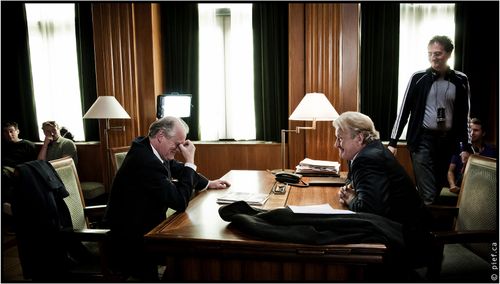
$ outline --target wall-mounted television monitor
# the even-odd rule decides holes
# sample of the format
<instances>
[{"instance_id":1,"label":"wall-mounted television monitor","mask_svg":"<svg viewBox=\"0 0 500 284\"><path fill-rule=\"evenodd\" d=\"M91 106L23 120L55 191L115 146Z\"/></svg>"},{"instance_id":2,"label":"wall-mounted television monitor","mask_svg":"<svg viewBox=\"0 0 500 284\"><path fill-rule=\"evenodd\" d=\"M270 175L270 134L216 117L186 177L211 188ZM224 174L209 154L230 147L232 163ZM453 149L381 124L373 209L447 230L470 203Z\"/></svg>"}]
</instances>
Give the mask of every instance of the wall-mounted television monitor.
<instances>
[{"instance_id":1,"label":"wall-mounted television monitor","mask_svg":"<svg viewBox=\"0 0 500 284\"><path fill-rule=\"evenodd\" d=\"M191 100L192 94L182 94L175 92L169 93L157 96L157 118L161 118L166 116L185 117L190 117L191 105Z\"/></svg>"}]
</instances>

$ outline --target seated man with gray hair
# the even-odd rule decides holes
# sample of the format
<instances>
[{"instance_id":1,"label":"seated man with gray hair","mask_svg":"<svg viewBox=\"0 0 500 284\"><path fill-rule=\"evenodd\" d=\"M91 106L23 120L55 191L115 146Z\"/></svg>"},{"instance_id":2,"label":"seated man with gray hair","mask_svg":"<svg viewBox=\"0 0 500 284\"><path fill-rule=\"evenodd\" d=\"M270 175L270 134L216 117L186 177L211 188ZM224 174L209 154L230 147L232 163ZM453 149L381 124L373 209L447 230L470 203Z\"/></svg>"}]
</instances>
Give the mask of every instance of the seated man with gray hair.
<instances>
[{"instance_id":1,"label":"seated man with gray hair","mask_svg":"<svg viewBox=\"0 0 500 284\"><path fill-rule=\"evenodd\" d=\"M149 134L145 137L139 137L134 140L113 181L104 221L109 226L111 233L111 253L115 271L125 273L133 279L141 281L158 281L157 261L145 251L143 236L164 220L168 208L181 212L185 210L194 194L194 190L200 191L208 188L219 189L224 189L230 186L228 182L220 179L211 181L195 171L198 167L194 164L195 146L191 141L186 139L189 129L187 124L180 118L167 116L152 123L149 128ZM175 156L179 151L186 163L175 161Z\"/></svg>"},{"instance_id":2,"label":"seated man with gray hair","mask_svg":"<svg viewBox=\"0 0 500 284\"><path fill-rule=\"evenodd\" d=\"M349 180L347 185L342 187L339 194L340 202L347 205L351 211L371 213L383 216L394 221L401 223L403 232L411 260L421 262L415 255L426 256L419 253L425 252L426 241L429 237L428 233L431 222L431 215L421 199L411 178L389 150L383 145L379 138L379 134L370 118L362 113L349 111L341 114L339 118L334 121L333 125L336 129L336 138L335 147L339 149L341 158L350 161Z\"/></svg>"}]
</instances>

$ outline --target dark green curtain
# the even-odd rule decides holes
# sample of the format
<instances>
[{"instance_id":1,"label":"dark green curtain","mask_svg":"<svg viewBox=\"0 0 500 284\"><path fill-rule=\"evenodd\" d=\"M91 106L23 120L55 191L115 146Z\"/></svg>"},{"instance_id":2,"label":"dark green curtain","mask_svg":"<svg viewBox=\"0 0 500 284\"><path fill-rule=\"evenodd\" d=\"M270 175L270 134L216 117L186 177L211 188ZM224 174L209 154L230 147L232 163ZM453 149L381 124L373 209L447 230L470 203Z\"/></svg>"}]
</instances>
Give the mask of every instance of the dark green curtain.
<instances>
[{"instance_id":1,"label":"dark green curtain","mask_svg":"<svg viewBox=\"0 0 500 284\"><path fill-rule=\"evenodd\" d=\"M399 32L400 12L399 3L375 3L363 2L361 5L361 52L360 75L360 111L366 115L370 116L380 134L381 140L388 140L397 114L398 86L399 42Z\"/></svg>"},{"instance_id":2,"label":"dark green curtain","mask_svg":"<svg viewBox=\"0 0 500 284\"><path fill-rule=\"evenodd\" d=\"M3 2L1 12L1 21L2 43L1 54L2 58L1 101L2 121L9 120L17 122L20 130L20 137L26 139L33 141L39 141L35 104L33 93L32 81L30 67L30 60L26 19L24 4L21 2Z\"/></svg>"},{"instance_id":3,"label":"dark green curtain","mask_svg":"<svg viewBox=\"0 0 500 284\"><path fill-rule=\"evenodd\" d=\"M94 52L93 33L91 3L89 2L80 2L75 4L75 22L77 46L77 51L81 97L82 109L82 115L85 114L97 98L96 87L96 82ZM92 119L83 119L84 126L84 130L86 141L99 141L99 129L98 120Z\"/></svg>"},{"instance_id":4,"label":"dark green curtain","mask_svg":"<svg viewBox=\"0 0 500 284\"><path fill-rule=\"evenodd\" d=\"M498 118L498 99L492 101L491 97L498 98L499 70L499 37L499 1L489 2L475 2L459 2L455 3L455 21L456 25L455 36L455 69L463 72L468 76L471 89L471 96L470 100L471 106L470 113L471 117L476 117L487 123L491 117ZM497 112L491 114L491 104L495 104Z\"/></svg>"},{"instance_id":5,"label":"dark green curtain","mask_svg":"<svg viewBox=\"0 0 500 284\"><path fill-rule=\"evenodd\" d=\"M165 82L164 93L168 93L175 92L192 94L192 102L191 117L183 119L188 123L190 128L188 139L195 140L199 140L199 125L198 121L199 99L199 43L198 36L199 32L198 21L198 12L197 3L167 2L161 2L162 34Z\"/></svg>"},{"instance_id":6,"label":"dark green curtain","mask_svg":"<svg viewBox=\"0 0 500 284\"><path fill-rule=\"evenodd\" d=\"M275 141L280 141L280 129L286 129L288 120L288 18L288 2L279 3L254 2L253 7L254 73L255 107L256 119L256 140Z\"/></svg>"}]
</instances>

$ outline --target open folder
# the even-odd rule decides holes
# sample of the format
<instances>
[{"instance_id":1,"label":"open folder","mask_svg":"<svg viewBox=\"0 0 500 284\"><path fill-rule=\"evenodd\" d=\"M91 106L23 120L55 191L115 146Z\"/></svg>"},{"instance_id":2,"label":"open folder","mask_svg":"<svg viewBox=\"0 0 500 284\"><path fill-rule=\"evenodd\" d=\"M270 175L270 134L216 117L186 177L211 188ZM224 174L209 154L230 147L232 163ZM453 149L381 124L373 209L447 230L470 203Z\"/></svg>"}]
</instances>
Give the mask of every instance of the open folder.
<instances>
[{"instance_id":1,"label":"open folder","mask_svg":"<svg viewBox=\"0 0 500 284\"><path fill-rule=\"evenodd\" d=\"M217 203L222 204L227 204L232 203L238 201L244 201L250 205L257 206L263 206L269 197L269 194L261 193L238 192L229 192L218 198L217 199Z\"/></svg>"},{"instance_id":2,"label":"open folder","mask_svg":"<svg viewBox=\"0 0 500 284\"><path fill-rule=\"evenodd\" d=\"M332 161L319 160L315 160L306 158L300 162L296 167L296 171L294 172L301 174L305 176L339 176L340 163Z\"/></svg>"}]
</instances>

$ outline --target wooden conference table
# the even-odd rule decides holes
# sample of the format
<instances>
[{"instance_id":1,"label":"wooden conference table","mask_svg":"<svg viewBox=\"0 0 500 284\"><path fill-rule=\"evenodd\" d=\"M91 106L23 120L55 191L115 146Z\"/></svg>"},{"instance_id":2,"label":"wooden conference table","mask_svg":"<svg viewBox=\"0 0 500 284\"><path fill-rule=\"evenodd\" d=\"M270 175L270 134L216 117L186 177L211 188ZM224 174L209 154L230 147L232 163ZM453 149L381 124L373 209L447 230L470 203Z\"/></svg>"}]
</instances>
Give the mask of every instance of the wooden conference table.
<instances>
[{"instance_id":1,"label":"wooden conference table","mask_svg":"<svg viewBox=\"0 0 500 284\"><path fill-rule=\"evenodd\" d=\"M211 281L222 282L289 281L370 281L372 272L377 271L381 267L386 249L384 244L355 244L309 245L269 241L244 234L231 226L219 216L218 210L221 205L216 203L216 199L229 191L263 192L269 194L275 182L274 176L266 171L231 170L222 178L230 182L232 187L224 190L210 190L201 192L192 199L186 211L172 215L145 236L146 244L148 250L165 258L166 269L163 280L174 281L204 282ZM308 205L328 203L334 208L343 209L338 202L339 187L327 186L312 186L308 187L289 187L284 195L272 194L262 208L271 209L292 205Z\"/></svg>"}]
</instances>

